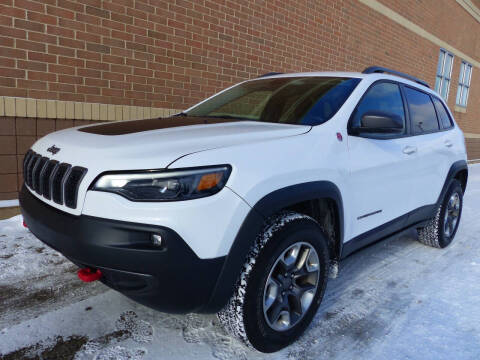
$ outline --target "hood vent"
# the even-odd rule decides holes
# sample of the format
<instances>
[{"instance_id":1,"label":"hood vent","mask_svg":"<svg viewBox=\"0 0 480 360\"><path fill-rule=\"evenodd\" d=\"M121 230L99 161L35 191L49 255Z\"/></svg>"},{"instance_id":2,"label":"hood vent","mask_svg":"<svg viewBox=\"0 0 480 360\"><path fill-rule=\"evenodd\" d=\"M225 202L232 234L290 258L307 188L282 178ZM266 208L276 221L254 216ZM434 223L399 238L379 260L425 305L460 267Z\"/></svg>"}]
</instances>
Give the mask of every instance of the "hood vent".
<instances>
[{"instance_id":1,"label":"hood vent","mask_svg":"<svg viewBox=\"0 0 480 360\"><path fill-rule=\"evenodd\" d=\"M73 209L77 208L78 189L83 178L87 172L87 169L77 166L73 167L67 163L59 163L58 161L43 157L29 149L25 156L23 165L25 184L33 191L47 199L51 200L60 205L64 205Z\"/></svg>"}]
</instances>

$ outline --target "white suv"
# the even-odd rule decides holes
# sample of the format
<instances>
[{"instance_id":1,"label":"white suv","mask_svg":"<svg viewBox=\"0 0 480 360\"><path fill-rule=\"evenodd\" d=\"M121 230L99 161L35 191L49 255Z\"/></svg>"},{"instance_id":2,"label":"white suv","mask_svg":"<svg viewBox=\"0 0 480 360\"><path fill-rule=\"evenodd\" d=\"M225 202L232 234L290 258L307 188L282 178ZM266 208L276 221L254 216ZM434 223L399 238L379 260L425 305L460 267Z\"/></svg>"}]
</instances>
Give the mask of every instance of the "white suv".
<instances>
[{"instance_id":1,"label":"white suv","mask_svg":"<svg viewBox=\"0 0 480 360\"><path fill-rule=\"evenodd\" d=\"M24 167L25 185L21 191L20 200L26 226L42 241L61 252L82 269L78 275L85 281L99 279L112 288L148 306L167 312L218 312L220 320L231 333L262 352L276 351L294 341L306 328L316 313L325 290L330 266L359 248L407 228L417 228L420 242L443 249L453 240L459 223L468 172L464 139L444 101L421 80L385 68L371 67L360 73L327 72L267 75L235 85L171 118L97 124L59 131L37 141L25 157Z\"/></svg>"}]
</instances>

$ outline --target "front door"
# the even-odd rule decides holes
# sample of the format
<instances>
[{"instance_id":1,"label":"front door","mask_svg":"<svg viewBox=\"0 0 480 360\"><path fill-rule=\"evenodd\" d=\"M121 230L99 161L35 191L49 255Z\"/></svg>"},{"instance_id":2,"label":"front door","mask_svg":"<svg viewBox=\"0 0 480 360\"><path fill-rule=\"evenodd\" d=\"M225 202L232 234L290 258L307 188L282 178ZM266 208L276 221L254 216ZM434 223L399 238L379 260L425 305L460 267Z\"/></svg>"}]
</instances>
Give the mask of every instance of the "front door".
<instances>
[{"instance_id":1,"label":"front door","mask_svg":"<svg viewBox=\"0 0 480 360\"><path fill-rule=\"evenodd\" d=\"M381 81L373 84L360 101L352 116L349 125L352 128L360 126L360 120L364 114L374 112L381 112L398 116L403 120L404 127L403 132L395 135L375 134L370 134L366 137L359 135L348 135L350 177L348 178L352 208L352 214L349 234L346 234L346 241L398 218L413 210L412 197L412 179L416 176L412 171L412 165L417 155L417 151L413 137L409 136L408 124L401 91L398 83L387 81Z\"/></svg>"}]
</instances>

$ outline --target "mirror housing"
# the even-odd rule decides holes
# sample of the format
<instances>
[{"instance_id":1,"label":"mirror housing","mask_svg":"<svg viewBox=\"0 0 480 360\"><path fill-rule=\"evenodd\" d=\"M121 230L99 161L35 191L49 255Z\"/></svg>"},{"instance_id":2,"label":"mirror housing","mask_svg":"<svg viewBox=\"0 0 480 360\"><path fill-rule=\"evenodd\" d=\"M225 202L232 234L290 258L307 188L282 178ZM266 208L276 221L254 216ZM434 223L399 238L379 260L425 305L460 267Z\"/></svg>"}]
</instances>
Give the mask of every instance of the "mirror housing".
<instances>
[{"instance_id":1,"label":"mirror housing","mask_svg":"<svg viewBox=\"0 0 480 360\"><path fill-rule=\"evenodd\" d=\"M360 127L353 127L352 129L355 134L364 133L372 133L395 134L399 134L403 132L404 128L404 123L400 116L391 113L381 112L366 112L361 118L360 123Z\"/></svg>"}]
</instances>

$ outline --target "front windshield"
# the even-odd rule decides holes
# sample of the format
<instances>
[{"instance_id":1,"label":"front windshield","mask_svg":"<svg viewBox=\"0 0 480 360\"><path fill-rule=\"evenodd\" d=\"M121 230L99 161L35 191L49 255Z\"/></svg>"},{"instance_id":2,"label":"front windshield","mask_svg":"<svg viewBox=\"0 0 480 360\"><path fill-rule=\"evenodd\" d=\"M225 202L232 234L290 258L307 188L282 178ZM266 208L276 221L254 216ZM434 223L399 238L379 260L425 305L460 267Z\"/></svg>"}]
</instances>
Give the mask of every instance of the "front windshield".
<instances>
[{"instance_id":1,"label":"front windshield","mask_svg":"<svg viewBox=\"0 0 480 360\"><path fill-rule=\"evenodd\" d=\"M326 122L339 110L359 82L359 78L321 77L313 77L284 77L254 80L240 84L210 99L186 112L186 116L215 117L265 122L306 125L316 125Z\"/></svg>"}]
</instances>

